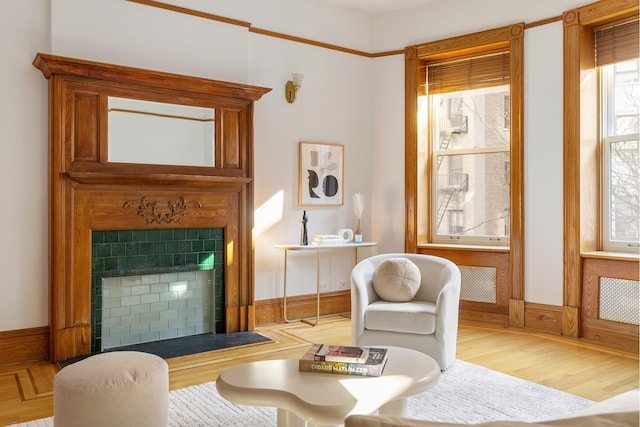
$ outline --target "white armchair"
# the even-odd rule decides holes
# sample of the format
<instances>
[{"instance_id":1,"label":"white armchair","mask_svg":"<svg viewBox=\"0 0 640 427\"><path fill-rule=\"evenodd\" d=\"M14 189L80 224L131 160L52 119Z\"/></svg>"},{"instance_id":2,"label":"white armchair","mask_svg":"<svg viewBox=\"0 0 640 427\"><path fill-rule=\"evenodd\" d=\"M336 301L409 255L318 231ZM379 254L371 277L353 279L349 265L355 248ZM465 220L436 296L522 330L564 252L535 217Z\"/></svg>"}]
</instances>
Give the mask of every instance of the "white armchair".
<instances>
[{"instance_id":1,"label":"white armchair","mask_svg":"<svg viewBox=\"0 0 640 427\"><path fill-rule=\"evenodd\" d=\"M433 357L444 371L455 361L461 279L459 268L449 260L435 256L403 253L380 254L363 260L353 268L351 276L351 305L352 341L353 345L385 345L411 348ZM379 264L390 258L406 258L413 262L420 270L421 284L413 300L406 302L391 302L382 300L375 292L372 280L374 271Z\"/></svg>"}]
</instances>

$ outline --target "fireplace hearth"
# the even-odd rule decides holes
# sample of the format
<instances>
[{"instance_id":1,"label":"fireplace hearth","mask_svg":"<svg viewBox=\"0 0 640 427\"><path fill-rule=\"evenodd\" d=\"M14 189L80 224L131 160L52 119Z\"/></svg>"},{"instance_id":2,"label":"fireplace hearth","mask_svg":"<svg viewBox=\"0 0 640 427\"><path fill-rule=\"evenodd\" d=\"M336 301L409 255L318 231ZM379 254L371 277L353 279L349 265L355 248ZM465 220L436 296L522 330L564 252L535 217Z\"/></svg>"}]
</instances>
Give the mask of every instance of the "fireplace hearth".
<instances>
[{"instance_id":1,"label":"fireplace hearth","mask_svg":"<svg viewBox=\"0 0 640 427\"><path fill-rule=\"evenodd\" d=\"M102 352L123 351L137 351L150 353L166 359L225 349L242 346L273 342L270 338L253 331L243 331L220 334L201 334L130 345L107 349ZM91 355L87 355L61 361L58 364L63 367L84 359Z\"/></svg>"}]
</instances>

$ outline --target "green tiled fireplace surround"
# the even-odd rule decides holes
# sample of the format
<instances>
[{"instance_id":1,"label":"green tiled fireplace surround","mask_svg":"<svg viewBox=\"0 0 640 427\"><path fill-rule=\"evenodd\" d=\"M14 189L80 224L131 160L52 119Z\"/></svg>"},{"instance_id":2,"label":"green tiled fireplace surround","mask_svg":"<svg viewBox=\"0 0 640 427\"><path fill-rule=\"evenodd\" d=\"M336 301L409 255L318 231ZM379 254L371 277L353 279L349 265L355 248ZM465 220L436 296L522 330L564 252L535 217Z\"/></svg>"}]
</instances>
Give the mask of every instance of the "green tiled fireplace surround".
<instances>
[{"instance_id":1,"label":"green tiled fireplace surround","mask_svg":"<svg viewBox=\"0 0 640 427\"><path fill-rule=\"evenodd\" d=\"M224 237L222 228L196 228L192 229L160 229L92 231L92 273L91 296L92 322L92 353L98 353L101 347L102 278L114 277L200 270L215 270L214 282L215 286L215 333L224 333Z\"/></svg>"}]
</instances>

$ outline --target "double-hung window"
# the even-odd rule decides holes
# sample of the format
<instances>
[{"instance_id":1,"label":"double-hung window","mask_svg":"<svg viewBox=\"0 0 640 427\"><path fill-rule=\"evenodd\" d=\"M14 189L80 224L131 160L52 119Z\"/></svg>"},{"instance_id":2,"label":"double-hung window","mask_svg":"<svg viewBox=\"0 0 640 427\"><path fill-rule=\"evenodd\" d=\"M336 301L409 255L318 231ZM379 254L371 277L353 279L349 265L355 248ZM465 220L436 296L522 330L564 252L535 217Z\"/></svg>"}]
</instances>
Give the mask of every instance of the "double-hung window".
<instances>
[{"instance_id":1,"label":"double-hung window","mask_svg":"<svg viewBox=\"0 0 640 427\"><path fill-rule=\"evenodd\" d=\"M483 260L491 258L491 254L513 254L503 258L510 263L511 283L522 284L523 207L524 203L523 174L523 89L524 23L512 25L407 47L405 51L405 166L405 247L407 251L456 250L465 246L465 252L478 250Z\"/></svg>"},{"instance_id":2,"label":"double-hung window","mask_svg":"<svg viewBox=\"0 0 640 427\"><path fill-rule=\"evenodd\" d=\"M510 203L510 57L508 50L483 52L471 56L448 58L444 61L426 62L426 95L431 153L431 184L430 222L432 241L436 243L453 243L483 245L509 245Z\"/></svg>"},{"instance_id":3,"label":"double-hung window","mask_svg":"<svg viewBox=\"0 0 640 427\"><path fill-rule=\"evenodd\" d=\"M636 16L636 20L619 22L595 30L596 60L600 77L600 93L602 173L602 249L609 251L637 252L640 240L640 217L639 213L640 191L640 148L639 143L640 121L640 67L638 35L638 21Z\"/></svg>"}]
</instances>

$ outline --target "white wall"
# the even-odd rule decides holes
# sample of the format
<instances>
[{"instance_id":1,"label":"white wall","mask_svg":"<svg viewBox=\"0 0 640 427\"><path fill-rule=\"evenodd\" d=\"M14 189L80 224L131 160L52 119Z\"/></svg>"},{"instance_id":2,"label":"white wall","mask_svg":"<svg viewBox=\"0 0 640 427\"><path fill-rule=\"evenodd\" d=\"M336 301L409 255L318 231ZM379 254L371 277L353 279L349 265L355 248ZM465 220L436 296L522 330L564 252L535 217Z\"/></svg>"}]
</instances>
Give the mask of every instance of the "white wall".
<instances>
[{"instance_id":1,"label":"white wall","mask_svg":"<svg viewBox=\"0 0 640 427\"><path fill-rule=\"evenodd\" d=\"M283 253L273 248L274 243L299 243L303 210L307 210L309 235L336 233L340 228L355 228L355 216L352 209L353 193L363 192L367 205L361 226L366 230L370 229L370 216L371 185L370 181L371 97L371 75L373 64L368 58L279 39L252 34L249 51L249 79L252 84L271 87L273 91L256 103L255 126L255 195L256 217L255 252L256 299L267 299L281 296L283 280ZM361 14L318 1L280 0L252 0L249 20L254 27L367 52L371 52L370 19ZM300 141L344 144L344 207L298 207L298 153ZM315 252L290 253L288 268L288 296L315 292L316 268ZM339 250L322 253L320 261L321 271L320 282L323 289L340 289L349 286L349 275L354 261L352 252ZM292 72L303 73L305 77L296 102L289 105L284 98L284 87ZM362 250L361 255L366 256L371 250Z\"/></svg>"},{"instance_id":2,"label":"white wall","mask_svg":"<svg viewBox=\"0 0 640 427\"><path fill-rule=\"evenodd\" d=\"M0 302L0 331L47 325L47 80L30 64L37 51L86 59L269 87L274 89L255 104L255 132L256 280L256 299L268 299L282 295L282 255L273 244L298 242L303 208L297 206L299 141L327 142L345 144L345 205L339 208L308 208L310 234L335 232L340 228L356 226L351 199L355 192L364 192L366 203L363 220L365 239L380 241L379 247L362 253L401 251L404 237L404 58L400 55L373 59L251 33L244 28L119 0L5 0L0 3L1 94L0 107L4 153L0 160L2 182L21 185L2 185L0 193L6 207L0 211L0 223L5 224L0 245L0 267L5 271ZM370 17L313 0L227 0L206 3L196 0L173 0L176 4L249 22L255 27L364 51L378 52L522 21L528 22L560 15L562 11L586 3L573 0L449 0L393 14ZM551 212L543 212L540 206L547 202L544 182L536 178L540 172L551 180L561 175L561 112L555 92L561 89L561 22L525 31L527 61L545 60L544 65L527 64L526 135L526 198L527 240L526 253L527 301L561 305L560 241L542 236L538 229L562 230L561 194L553 193ZM290 259L291 294L313 293L315 278L315 257L298 253ZM353 258L340 250L322 256L322 281L331 290L348 281ZM293 71L306 74L297 102L289 105L284 98L284 85ZM553 43L548 62L544 47ZM542 152L549 154L544 168L541 163ZM553 88L539 92L541 86Z\"/></svg>"},{"instance_id":3,"label":"white wall","mask_svg":"<svg viewBox=\"0 0 640 427\"><path fill-rule=\"evenodd\" d=\"M0 4L0 117L0 140L2 151L0 158L0 197L3 207L0 211L0 225L2 229L0 240L0 267L3 273L0 287L2 294L0 301L0 331L48 325L47 284L48 263L47 188L47 167L48 163L47 146L47 85L40 72L31 65L36 52L50 50L49 0L2 0Z\"/></svg>"},{"instance_id":4,"label":"white wall","mask_svg":"<svg viewBox=\"0 0 640 427\"><path fill-rule=\"evenodd\" d=\"M551 24L535 27L525 31L525 132L525 174L524 178L525 194L525 300L543 304L562 305L563 261L563 151L562 68L563 54L561 44L557 43L563 36L562 21Z\"/></svg>"},{"instance_id":5,"label":"white wall","mask_svg":"<svg viewBox=\"0 0 640 427\"><path fill-rule=\"evenodd\" d=\"M247 83L247 46L249 34L245 27L214 23L213 21L121 0L53 0L52 5L52 54L111 63L242 83ZM238 13L246 7L246 1L238 0L236 7Z\"/></svg>"},{"instance_id":6,"label":"white wall","mask_svg":"<svg viewBox=\"0 0 640 427\"><path fill-rule=\"evenodd\" d=\"M352 197L355 192L362 192L370 199L369 169L370 113L371 62L366 58L266 37L253 35L250 44L251 69L249 78L252 84L273 87L272 91L256 103L255 122L255 188L256 224L263 224L267 215L276 214L276 219L266 228L261 226L255 235L256 283L256 299L266 299L282 295L283 254L272 247L276 243L299 243L303 209L307 210L309 235L337 233L340 228L355 227L355 216L352 210ZM336 143L344 145L344 207L298 207L298 167L299 141ZM315 253L291 253L288 274L288 295L312 293L315 289ZM329 289L338 289L339 282L347 282L352 264L349 252L335 251L321 255L321 284ZM305 77L295 103L289 105L284 98L284 86L292 71L304 73ZM265 212L263 206L275 197L280 200ZM371 217L364 215L363 225L367 231Z\"/></svg>"},{"instance_id":7,"label":"white wall","mask_svg":"<svg viewBox=\"0 0 640 427\"><path fill-rule=\"evenodd\" d=\"M371 52L371 19L367 16L348 9L339 8L321 0L249 0L248 15L243 20L248 21L256 28L268 30L316 41L367 52ZM202 1L190 0L194 5L198 5ZM236 0L226 0L232 2Z\"/></svg>"},{"instance_id":8,"label":"white wall","mask_svg":"<svg viewBox=\"0 0 640 427\"><path fill-rule=\"evenodd\" d=\"M373 155L371 166L372 199L370 212L372 225L371 233L374 240L379 242L379 253L403 252L405 223L404 218L404 180L405 176L404 159L404 55L398 55L375 59L373 90L372 134L371 144Z\"/></svg>"}]
</instances>

